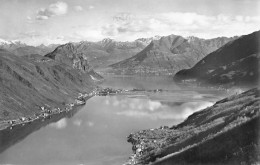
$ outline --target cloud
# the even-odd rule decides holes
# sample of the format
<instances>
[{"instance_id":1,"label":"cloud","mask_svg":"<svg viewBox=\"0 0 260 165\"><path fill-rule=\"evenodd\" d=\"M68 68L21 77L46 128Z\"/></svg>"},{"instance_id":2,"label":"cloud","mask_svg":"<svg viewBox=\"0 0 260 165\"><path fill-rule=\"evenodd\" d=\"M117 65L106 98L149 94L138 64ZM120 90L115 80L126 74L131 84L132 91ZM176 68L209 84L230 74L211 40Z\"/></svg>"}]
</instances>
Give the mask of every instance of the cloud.
<instances>
[{"instance_id":1,"label":"cloud","mask_svg":"<svg viewBox=\"0 0 260 165\"><path fill-rule=\"evenodd\" d=\"M134 19L134 15L130 13L118 13L117 15L113 16L113 21L120 23L126 23L130 22Z\"/></svg>"},{"instance_id":2,"label":"cloud","mask_svg":"<svg viewBox=\"0 0 260 165\"><path fill-rule=\"evenodd\" d=\"M132 14L128 13L119 13L112 18L113 22L111 24L107 24L102 27L102 34L110 37L117 36L124 33L142 33L147 31L151 28L146 24L145 19L139 18Z\"/></svg>"},{"instance_id":3,"label":"cloud","mask_svg":"<svg viewBox=\"0 0 260 165\"><path fill-rule=\"evenodd\" d=\"M214 104L210 102L188 102L178 106L173 106L175 107L169 106L163 106L160 104L150 104L150 106L154 108L147 110L145 109L148 107L140 107L140 109L136 107L134 108L127 108L123 111L116 112L117 115L121 115L130 117L141 118L149 118L154 120L161 119L166 119L183 120L193 113L197 111L205 108ZM152 103L156 103L156 101L151 101Z\"/></svg>"},{"instance_id":4,"label":"cloud","mask_svg":"<svg viewBox=\"0 0 260 165\"><path fill-rule=\"evenodd\" d=\"M43 8L39 10L38 11L36 17L37 20L46 20L53 16L57 16L66 14L68 10L68 6L67 3L60 1L57 2L53 4L50 4L47 8Z\"/></svg>"},{"instance_id":5,"label":"cloud","mask_svg":"<svg viewBox=\"0 0 260 165\"><path fill-rule=\"evenodd\" d=\"M37 20L46 20L50 18L48 16L38 15L36 17Z\"/></svg>"},{"instance_id":6,"label":"cloud","mask_svg":"<svg viewBox=\"0 0 260 165\"><path fill-rule=\"evenodd\" d=\"M91 5L88 7L90 10L95 8L95 7Z\"/></svg>"},{"instance_id":7,"label":"cloud","mask_svg":"<svg viewBox=\"0 0 260 165\"><path fill-rule=\"evenodd\" d=\"M84 9L80 6L75 6L73 7L75 11L79 11L78 12L83 10Z\"/></svg>"},{"instance_id":8,"label":"cloud","mask_svg":"<svg viewBox=\"0 0 260 165\"><path fill-rule=\"evenodd\" d=\"M130 99L120 99L116 97L112 97L112 98L106 100L105 103L107 105L111 105L115 107L119 107L121 108L133 110L137 110L139 111L143 110L151 112L155 111L163 107L163 106L159 101L143 99L139 99L133 98L129 100Z\"/></svg>"},{"instance_id":9,"label":"cloud","mask_svg":"<svg viewBox=\"0 0 260 165\"><path fill-rule=\"evenodd\" d=\"M162 106L160 102L156 101L153 101L149 100L148 103L148 109L151 111L153 111L160 108Z\"/></svg>"},{"instance_id":10,"label":"cloud","mask_svg":"<svg viewBox=\"0 0 260 165\"><path fill-rule=\"evenodd\" d=\"M137 38L141 36L144 37L150 37L156 35L164 35L175 34L185 36L196 36L204 38L212 38L222 36L231 36L247 34L257 30L259 30L260 16L240 16L242 15L233 16L222 14L212 16L195 13L183 12L169 12L167 13L145 14L134 15L130 13L120 13L112 17L112 22L107 24L102 27L102 34L106 37L114 37L115 39L119 39L123 38L126 40L132 40Z\"/></svg>"},{"instance_id":11,"label":"cloud","mask_svg":"<svg viewBox=\"0 0 260 165\"><path fill-rule=\"evenodd\" d=\"M26 18L26 22L30 24L34 22L33 21L32 17L28 16Z\"/></svg>"},{"instance_id":12,"label":"cloud","mask_svg":"<svg viewBox=\"0 0 260 165\"><path fill-rule=\"evenodd\" d=\"M119 26L118 28L117 25L111 24L106 24L108 25L104 25L102 28L102 34L105 36L109 36L110 37L118 35L119 31L118 30Z\"/></svg>"},{"instance_id":13,"label":"cloud","mask_svg":"<svg viewBox=\"0 0 260 165\"><path fill-rule=\"evenodd\" d=\"M19 38L18 36L19 40L21 38L29 38L40 37L41 36L40 33L39 33L34 30L31 31L23 32L22 32L18 34Z\"/></svg>"},{"instance_id":14,"label":"cloud","mask_svg":"<svg viewBox=\"0 0 260 165\"><path fill-rule=\"evenodd\" d=\"M27 20L31 20L33 19L29 16L27 16L26 18Z\"/></svg>"},{"instance_id":15,"label":"cloud","mask_svg":"<svg viewBox=\"0 0 260 165\"><path fill-rule=\"evenodd\" d=\"M73 122L74 125L77 126L81 126L82 122L82 120L80 119L75 119Z\"/></svg>"},{"instance_id":16,"label":"cloud","mask_svg":"<svg viewBox=\"0 0 260 165\"><path fill-rule=\"evenodd\" d=\"M31 31L32 32L28 31L30 32L20 33L19 32L19 36L16 37L16 39L29 45L36 46L37 46L41 44L47 45L54 44L64 44L70 41L71 40L67 40L67 37L61 36L62 35L57 36L44 33L42 33Z\"/></svg>"},{"instance_id":17,"label":"cloud","mask_svg":"<svg viewBox=\"0 0 260 165\"><path fill-rule=\"evenodd\" d=\"M90 121L88 123L87 121L87 125L90 127L93 127L94 125L94 123Z\"/></svg>"},{"instance_id":18,"label":"cloud","mask_svg":"<svg viewBox=\"0 0 260 165\"><path fill-rule=\"evenodd\" d=\"M24 42L29 44L36 45L43 43L48 44L54 43L77 42L84 40L97 41L107 37L117 40L124 41L130 41L139 38L151 37L156 35L163 36L172 34L184 36L195 36L203 38L211 38L223 36L231 37L231 36L248 34L253 32L259 30L260 16L234 15L221 14L217 15L205 15L196 13L184 12L171 12L147 14L143 13L136 14L124 12L122 13L118 13L110 17L110 19L104 18L106 19L101 18L92 20L93 21L98 21L94 24L87 21L83 23L77 23L77 21L82 19L75 19L75 23L66 27L61 29L56 27L47 30L44 26L36 27L41 24L48 26L45 21L35 21L31 15L27 18L23 18L34 28L29 28L23 31L24 32L35 29L39 32L41 36L37 36L33 34L29 34L13 38L15 39L19 39ZM68 7L66 3L62 5L65 2L58 2L48 6L44 9L39 10L36 19L41 20L46 20L53 16L56 16L66 14ZM61 10L61 6L65 6L66 9ZM77 14L84 14L84 12L80 12ZM87 7L82 10L89 10ZM61 22L63 25L67 22ZM50 23L48 27L53 26ZM58 37L60 36L65 36L62 38ZM74 7L73 10L77 10ZM10 34L8 36L10 39Z\"/></svg>"},{"instance_id":19,"label":"cloud","mask_svg":"<svg viewBox=\"0 0 260 165\"><path fill-rule=\"evenodd\" d=\"M103 37L100 31L101 31L101 30L97 28L86 27L84 28L74 28L76 29L73 33L66 35L65 39L69 41L79 42L83 40L87 40L96 41L103 39Z\"/></svg>"},{"instance_id":20,"label":"cloud","mask_svg":"<svg viewBox=\"0 0 260 165\"><path fill-rule=\"evenodd\" d=\"M67 125L67 119L64 118L55 123L50 124L50 126L55 128L58 129L62 129L66 127Z\"/></svg>"}]
</instances>

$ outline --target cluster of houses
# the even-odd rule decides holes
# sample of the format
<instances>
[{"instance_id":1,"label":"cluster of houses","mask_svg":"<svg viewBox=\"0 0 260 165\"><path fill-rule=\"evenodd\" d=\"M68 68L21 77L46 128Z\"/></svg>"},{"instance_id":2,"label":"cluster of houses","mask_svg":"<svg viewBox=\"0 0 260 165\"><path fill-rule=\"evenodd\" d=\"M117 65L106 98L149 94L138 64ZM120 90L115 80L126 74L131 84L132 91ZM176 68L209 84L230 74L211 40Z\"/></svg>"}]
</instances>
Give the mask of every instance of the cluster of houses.
<instances>
[{"instance_id":1,"label":"cluster of houses","mask_svg":"<svg viewBox=\"0 0 260 165\"><path fill-rule=\"evenodd\" d=\"M149 142L151 144L152 142L155 146L157 142L157 140L153 139L147 139L137 136L137 141L133 140L135 141L129 140L131 139L130 137L133 136L133 133L131 133L130 136L128 136L128 142L131 142L133 144L132 149L134 153L130 156L127 162L122 165L133 165L138 164L138 157L144 154L147 152L147 148L148 150L150 149L146 147ZM150 131L155 131L155 132L159 130L169 129L169 127L167 126L161 126L161 127L153 129L146 130L142 130L137 133L140 134L145 134ZM136 136L135 134L134 136Z\"/></svg>"},{"instance_id":2,"label":"cluster of houses","mask_svg":"<svg viewBox=\"0 0 260 165\"><path fill-rule=\"evenodd\" d=\"M138 163L138 159L137 158L142 155L145 149L145 142L141 140L140 139L140 143L138 144L133 144L132 150L135 152L129 157L129 158L127 162L122 165L134 165Z\"/></svg>"},{"instance_id":3,"label":"cluster of houses","mask_svg":"<svg viewBox=\"0 0 260 165\"><path fill-rule=\"evenodd\" d=\"M94 92L93 95L102 96L113 95L121 93L135 92L146 91L145 89L135 89L135 88L131 90L114 89L111 88L106 88L102 89L98 89L100 90ZM161 92L164 90L160 89L157 89L153 90L146 90L149 92Z\"/></svg>"},{"instance_id":4,"label":"cluster of houses","mask_svg":"<svg viewBox=\"0 0 260 165\"><path fill-rule=\"evenodd\" d=\"M8 128L12 129L14 125L25 125L26 123L30 123L36 120L41 119L43 122L45 118L51 118L51 115L58 114L65 112L69 112L75 106L80 105L84 105L87 97L91 95L87 94L84 94L80 93L78 97L75 99L74 103L67 104L66 103L65 108L61 109L60 108L56 108L50 109L52 108L48 105L43 106L39 107L40 111L40 112L33 115L32 116L22 117L19 118L14 120L9 120L8 123L11 126Z\"/></svg>"},{"instance_id":5,"label":"cluster of houses","mask_svg":"<svg viewBox=\"0 0 260 165\"><path fill-rule=\"evenodd\" d=\"M65 112L69 112L75 106L83 105L85 104L87 99L93 96L103 96L112 95L124 92L137 91L136 89L130 90L115 89L109 88L99 89L101 88L97 88L90 93L86 93L84 94L80 93L73 103L67 104L66 103L65 108L61 109L59 108L55 108L51 109L51 107L47 105L39 107L41 111L31 116L23 117L18 118L20 119L13 120L9 120L8 123L10 125L10 129L12 129L13 126L18 125L25 125L26 123L30 123L38 119L40 119L44 122L45 118L51 118L52 115L61 113ZM157 89L159 90L155 90L154 92L161 92L161 90Z\"/></svg>"},{"instance_id":6,"label":"cluster of houses","mask_svg":"<svg viewBox=\"0 0 260 165\"><path fill-rule=\"evenodd\" d=\"M113 95L119 93L120 93L124 90L119 89L105 88L103 89L102 89L99 91L98 91L96 95L100 96Z\"/></svg>"}]
</instances>

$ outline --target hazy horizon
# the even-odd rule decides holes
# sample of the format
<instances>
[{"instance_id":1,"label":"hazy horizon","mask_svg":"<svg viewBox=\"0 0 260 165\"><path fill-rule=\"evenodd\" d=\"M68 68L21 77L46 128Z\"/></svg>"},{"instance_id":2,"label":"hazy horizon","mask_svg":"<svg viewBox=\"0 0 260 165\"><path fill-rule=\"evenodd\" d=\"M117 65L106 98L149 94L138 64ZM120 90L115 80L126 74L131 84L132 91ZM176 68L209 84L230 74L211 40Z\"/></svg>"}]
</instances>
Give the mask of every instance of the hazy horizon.
<instances>
[{"instance_id":1,"label":"hazy horizon","mask_svg":"<svg viewBox=\"0 0 260 165\"><path fill-rule=\"evenodd\" d=\"M153 0L112 0L108 1L104 0L64 0L60 1L54 0L0 0L1 5L0 8L0 38L6 40L18 40L29 45L52 44L61 44L69 42L90 41L99 41L105 38L110 38L119 41L132 41L139 38L146 38L158 35L165 36L173 34L184 36L194 36L206 39L224 36L229 37L248 34L259 30L260 18L260 1L254 0L242 0L238 1L234 0L206 1L208 0L163 0L159 1Z\"/></svg>"}]
</instances>

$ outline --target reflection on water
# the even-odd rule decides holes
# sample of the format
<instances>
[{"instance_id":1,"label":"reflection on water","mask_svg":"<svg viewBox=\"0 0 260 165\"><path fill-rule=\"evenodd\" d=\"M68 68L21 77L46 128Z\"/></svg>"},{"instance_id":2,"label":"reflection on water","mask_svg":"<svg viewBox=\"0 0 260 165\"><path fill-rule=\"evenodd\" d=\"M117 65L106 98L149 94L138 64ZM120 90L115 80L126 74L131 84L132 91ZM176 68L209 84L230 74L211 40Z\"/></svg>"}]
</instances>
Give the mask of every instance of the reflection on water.
<instances>
[{"instance_id":1,"label":"reflection on water","mask_svg":"<svg viewBox=\"0 0 260 165\"><path fill-rule=\"evenodd\" d=\"M24 125L17 125L12 127L12 129L7 129L0 131L0 153L1 153L6 149L11 146L25 138L30 134L35 131L51 123L55 123L56 122L67 118L71 118L79 109L80 108L75 108L73 111L65 112L59 114L55 114L50 117L43 119L44 118L40 118L32 123L27 123ZM1 155L0 157L1 159Z\"/></svg>"},{"instance_id":2,"label":"reflection on water","mask_svg":"<svg viewBox=\"0 0 260 165\"><path fill-rule=\"evenodd\" d=\"M113 96L115 97L109 97L105 98L105 104L113 107L113 109L119 110L114 114L118 115L122 115L130 117L141 118L149 118L155 120L172 119L170 123L171 124L173 124L173 120L177 120L180 121L184 119L189 115L195 111L205 108L212 105L214 103L206 101L194 102L186 102L175 104L170 104L173 102L161 102L156 100L144 99L140 99L134 98L130 99L123 97L119 97ZM164 123L159 122L162 124Z\"/></svg>"},{"instance_id":3,"label":"reflection on water","mask_svg":"<svg viewBox=\"0 0 260 165\"><path fill-rule=\"evenodd\" d=\"M2 148L9 148L0 154L0 164L6 163L19 164L80 164L103 165L118 165L123 163L131 153L131 145L126 142L126 136L135 131L157 127L164 125L171 126L182 121L193 112L211 105L222 96L215 91L207 91L189 90L185 89L181 90L168 79L159 84L162 79L154 81L149 81L149 85L142 87L145 89L152 87L160 88L162 89L171 86L168 91L156 93L150 92L137 92L131 95L105 96L107 97L97 96L89 99L84 107L78 113L70 115L71 118L60 117L48 122L41 122L18 128L6 132L2 132L0 138L5 137L0 146ZM121 81L117 78L116 82L122 86L125 82L128 88L140 88L143 82L148 82L147 77L143 81L130 79ZM112 82L111 79L103 86L111 86ZM18 139L22 141L12 146Z\"/></svg>"}]
</instances>

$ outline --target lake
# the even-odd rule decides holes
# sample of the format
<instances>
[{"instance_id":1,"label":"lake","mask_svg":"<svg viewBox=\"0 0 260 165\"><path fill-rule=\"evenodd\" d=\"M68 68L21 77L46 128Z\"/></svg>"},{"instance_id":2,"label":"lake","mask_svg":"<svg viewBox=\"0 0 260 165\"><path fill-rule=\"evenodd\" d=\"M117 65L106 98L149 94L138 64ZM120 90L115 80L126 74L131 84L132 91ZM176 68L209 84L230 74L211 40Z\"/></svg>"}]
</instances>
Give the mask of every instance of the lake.
<instances>
[{"instance_id":1,"label":"lake","mask_svg":"<svg viewBox=\"0 0 260 165\"><path fill-rule=\"evenodd\" d=\"M139 89L141 90L130 94L124 94L113 96L95 96L88 100L84 106L67 115L57 116L45 121L40 121L4 132L0 138L3 145L0 147L7 146L0 155L0 164L48 164L52 165L56 164L73 165L71 164L98 165L120 165L124 163L132 153L131 144L127 143L127 137L131 132L163 126L171 126L179 123L185 119L186 117L194 112L212 105L218 100L226 96L226 92L213 89L187 87L178 85L173 82L172 78L166 77L133 77L129 76L123 77L118 76L116 77L107 77L105 81L101 86L106 87L112 87L118 89ZM148 92L145 90L153 90L162 88L163 92Z\"/></svg>"}]
</instances>

